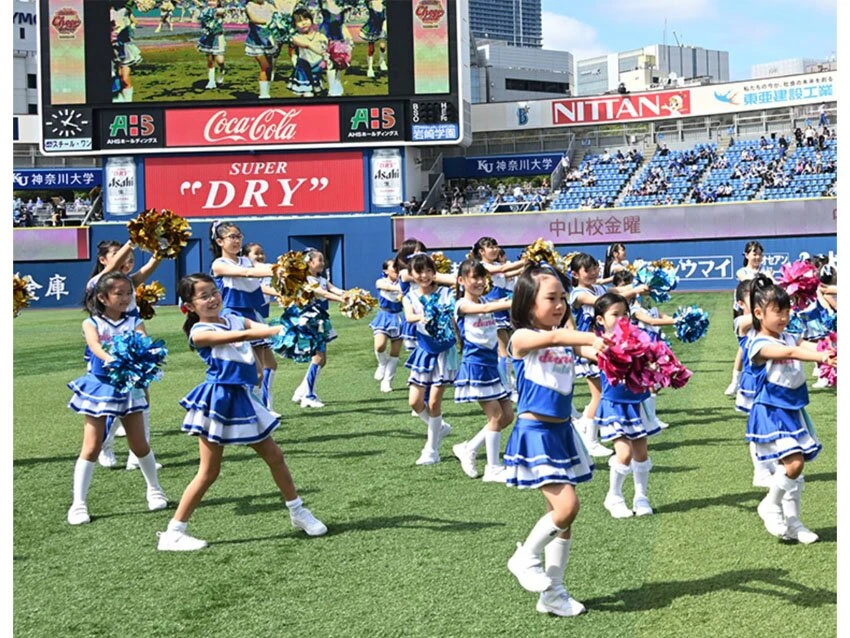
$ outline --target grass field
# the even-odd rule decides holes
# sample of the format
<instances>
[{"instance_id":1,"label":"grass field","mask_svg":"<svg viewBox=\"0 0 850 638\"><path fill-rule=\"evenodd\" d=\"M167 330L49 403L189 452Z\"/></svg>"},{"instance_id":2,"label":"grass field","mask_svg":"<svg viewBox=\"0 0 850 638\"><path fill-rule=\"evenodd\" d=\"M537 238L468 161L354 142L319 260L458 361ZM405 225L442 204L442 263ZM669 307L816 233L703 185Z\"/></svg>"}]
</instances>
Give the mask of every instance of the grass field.
<instances>
[{"instance_id":1,"label":"grass field","mask_svg":"<svg viewBox=\"0 0 850 638\"><path fill-rule=\"evenodd\" d=\"M565 581L572 594L586 605L589 613L569 620L536 613L536 596L521 589L504 563L544 510L542 496L466 478L449 448L484 425L480 409L446 402L445 415L455 431L442 445L443 462L426 468L413 465L425 440L424 426L406 406L405 371L400 370L392 395L381 394L371 376L375 364L367 322L334 317L340 338L330 346L329 362L317 385L326 409L305 412L288 400L306 367L282 361L274 388L283 423L276 434L306 504L330 527L327 537L309 538L293 529L264 463L248 449L227 449L221 475L192 519L189 532L211 542L209 549L189 554L157 553L155 531L163 530L173 511L147 512L139 473L97 468L88 501L93 523L73 528L66 523L74 461L79 451L82 419L66 407L70 394L64 384L83 372L79 311L26 311L14 321L14 615L16 636L583 636L775 636L792 632L811 637L836 635L836 406L834 390L813 390L810 411L825 449L807 469L802 518L822 539L810 547L782 542L767 534L754 508L765 491L751 486L752 469L743 436L745 421L724 395L735 350L727 293L676 295L676 303L698 303L712 314L712 327L704 341L673 346L695 374L685 389L660 395L658 415L672 426L651 440L650 495L656 516L614 521L601 505L608 485L608 466L598 461L594 480L578 487L582 508L574 528L574 546ZM164 308L148 324L149 333L166 339L170 352L164 380L152 387L152 445L162 465L161 484L175 503L197 468L197 442L179 432L184 412L176 401L203 378L204 367L181 333L182 315L174 308ZM586 404L587 389L577 385L577 404ZM115 448L122 462L126 445L120 438Z\"/></svg>"},{"instance_id":2,"label":"grass field","mask_svg":"<svg viewBox=\"0 0 850 638\"><path fill-rule=\"evenodd\" d=\"M227 32L225 62L227 69L223 86L216 89L204 89L208 79L207 75L206 56L195 49L200 30L176 27L174 32L152 33L154 28L137 29L136 41L142 53L143 61L132 68L132 80L134 87L134 101L214 101L253 100L257 99L259 66L254 58L246 55L244 48L245 32L234 34ZM355 37L350 68L345 71L343 77L345 95L372 96L388 95L388 71L379 71L377 47L374 62L375 78L367 78L367 43ZM271 98L294 98L298 96L287 88L287 82L293 70L286 47L277 59L275 78L270 87Z\"/></svg>"}]
</instances>

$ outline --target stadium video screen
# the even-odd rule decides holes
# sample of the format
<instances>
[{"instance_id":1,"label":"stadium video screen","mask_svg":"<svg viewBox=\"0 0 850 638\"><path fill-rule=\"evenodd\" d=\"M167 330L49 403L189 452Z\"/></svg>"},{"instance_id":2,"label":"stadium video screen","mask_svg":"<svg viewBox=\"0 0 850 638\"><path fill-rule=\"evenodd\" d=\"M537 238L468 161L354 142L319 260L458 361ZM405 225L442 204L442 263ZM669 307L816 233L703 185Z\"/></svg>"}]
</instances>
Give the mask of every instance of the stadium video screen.
<instances>
[{"instance_id":1,"label":"stadium video screen","mask_svg":"<svg viewBox=\"0 0 850 638\"><path fill-rule=\"evenodd\" d=\"M448 143L461 141L461 78L458 70L459 0L39 0L43 152L48 153L106 152L134 146L160 152L214 146L232 148L257 143L275 146L417 142ZM339 120L339 132L316 130L316 124L329 118ZM191 124L203 124L197 132Z\"/></svg>"}]
</instances>

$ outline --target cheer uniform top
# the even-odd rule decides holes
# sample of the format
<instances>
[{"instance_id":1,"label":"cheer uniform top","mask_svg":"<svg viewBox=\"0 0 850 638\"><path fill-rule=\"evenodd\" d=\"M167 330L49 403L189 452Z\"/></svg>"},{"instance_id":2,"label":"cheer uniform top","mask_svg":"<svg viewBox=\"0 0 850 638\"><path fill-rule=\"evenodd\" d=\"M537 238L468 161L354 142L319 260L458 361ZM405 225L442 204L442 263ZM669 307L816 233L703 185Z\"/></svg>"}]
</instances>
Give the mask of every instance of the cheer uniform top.
<instances>
[{"instance_id":1,"label":"cheer uniform top","mask_svg":"<svg viewBox=\"0 0 850 638\"><path fill-rule=\"evenodd\" d=\"M125 313L130 316L139 317L139 311L136 299L135 287L133 290L133 295L130 303ZM106 272L102 272L89 279L86 286L87 291L91 290L105 273ZM84 351L84 362L89 363L92 357L92 354L87 344L86 345Z\"/></svg>"},{"instance_id":2,"label":"cheer uniform top","mask_svg":"<svg viewBox=\"0 0 850 638\"><path fill-rule=\"evenodd\" d=\"M258 12L260 17L264 18L266 22L262 24L253 23L249 15L248 29L248 33L245 40L245 54L252 57L273 54L277 51L277 47L271 39L267 26L268 22L270 22L274 11L274 5L270 3L258 4L252 5L252 12Z\"/></svg>"},{"instance_id":3,"label":"cheer uniform top","mask_svg":"<svg viewBox=\"0 0 850 638\"><path fill-rule=\"evenodd\" d=\"M588 293L596 297L606 294L606 289L600 285L594 285L589 287L576 287L571 290L569 294L569 300L570 308L573 313L577 331L593 332L594 304L581 304L577 299L580 293ZM576 362L576 376L581 377L597 377L599 374L599 369L596 364L584 358L577 357Z\"/></svg>"},{"instance_id":4,"label":"cheer uniform top","mask_svg":"<svg viewBox=\"0 0 850 638\"><path fill-rule=\"evenodd\" d=\"M749 357L744 357L742 361L742 368L739 378L739 386L736 395L735 409L741 413L749 414L751 410L756 391L756 381L752 369L751 362ZM740 329L741 317L736 317L733 322L738 342L742 352L746 353L749 343L758 334L752 327L743 335L740 334Z\"/></svg>"},{"instance_id":5,"label":"cheer uniform top","mask_svg":"<svg viewBox=\"0 0 850 638\"><path fill-rule=\"evenodd\" d=\"M315 308L319 310L324 314L323 318L328 324L326 343L336 339L338 335L333 328L328 316L329 304L328 299L317 297L305 308ZM316 286L327 292L329 289L329 280L321 276L306 275L307 282ZM323 344L317 352L325 352L325 344Z\"/></svg>"},{"instance_id":6,"label":"cheer uniform top","mask_svg":"<svg viewBox=\"0 0 850 638\"><path fill-rule=\"evenodd\" d=\"M570 421L575 370L575 355L572 348L561 346L534 350L519 358L513 356L511 342L507 345L516 375L516 386L518 395L517 414L528 412L555 419L559 422L547 422L531 418L519 417L509 437L504 454L508 485L520 488L536 488L549 483L569 483L574 485L591 479L595 465Z\"/></svg>"},{"instance_id":7,"label":"cheer uniform top","mask_svg":"<svg viewBox=\"0 0 850 638\"><path fill-rule=\"evenodd\" d=\"M830 332L835 331L837 326L837 313L831 308L823 304L819 299L815 299L804 309L797 313L803 325L802 335L805 340L816 341L828 336Z\"/></svg>"},{"instance_id":8,"label":"cheer uniform top","mask_svg":"<svg viewBox=\"0 0 850 638\"><path fill-rule=\"evenodd\" d=\"M660 326L650 324L635 318L633 322L640 328L649 334L651 341L655 342L660 340L665 342L665 339ZM648 308L644 308L636 297L630 304L630 310L633 318L635 312L640 311L645 313L658 320L660 314L657 307Z\"/></svg>"},{"instance_id":9,"label":"cheer uniform top","mask_svg":"<svg viewBox=\"0 0 850 638\"><path fill-rule=\"evenodd\" d=\"M508 279L503 273L490 273L492 281L492 289L481 298L486 302L498 301L512 295L512 291L509 288ZM493 313L498 329L511 330L511 325L510 310L503 310Z\"/></svg>"},{"instance_id":10,"label":"cheer uniform top","mask_svg":"<svg viewBox=\"0 0 850 638\"><path fill-rule=\"evenodd\" d=\"M404 365L411 370L407 385L430 386L451 385L456 378L458 366L455 334L432 335L427 331L427 318L413 324L416 334L416 345ZM442 307L441 312L448 314L449 323L454 313L454 299L450 288L438 286L436 291L428 296L427 302L435 302ZM412 288L404 297L410 304L414 313L420 315L424 315L426 298L421 294L419 288ZM444 314L442 326L446 326Z\"/></svg>"},{"instance_id":11,"label":"cheer uniform top","mask_svg":"<svg viewBox=\"0 0 850 638\"><path fill-rule=\"evenodd\" d=\"M401 334L403 339L403 343L406 350L411 351L416 348L416 324L408 323L402 311L402 317ZM402 274L408 272L406 269L399 272L399 282L402 298L406 295L413 289L419 288L409 281L404 281Z\"/></svg>"},{"instance_id":12,"label":"cheer uniform top","mask_svg":"<svg viewBox=\"0 0 850 638\"><path fill-rule=\"evenodd\" d=\"M386 39L387 35L385 27L386 11L385 5L380 11L373 10L371 2L368 8L368 14L367 21L361 29L360 35L363 40L369 42L374 42Z\"/></svg>"},{"instance_id":13,"label":"cheer uniform top","mask_svg":"<svg viewBox=\"0 0 850 638\"><path fill-rule=\"evenodd\" d=\"M212 442L220 444L254 444L266 438L279 426L279 415L268 410L249 389L258 382L256 363L250 344L246 342L237 342L197 348L197 352L208 367L205 380L179 401L187 411L181 430L189 434L201 436ZM190 331L189 344L194 347L194 339L200 333L206 331L222 332L245 329L245 319L232 313L220 316L221 323L196 323Z\"/></svg>"},{"instance_id":14,"label":"cheer uniform top","mask_svg":"<svg viewBox=\"0 0 850 638\"><path fill-rule=\"evenodd\" d=\"M345 20L345 13L343 9L338 13L334 13L323 6L320 11L322 18L319 28L319 32L323 35L330 41L344 41L343 27Z\"/></svg>"},{"instance_id":15,"label":"cheer uniform top","mask_svg":"<svg viewBox=\"0 0 850 638\"><path fill-rule=\"evenodd\" d=\"M595 425L599 426L599 435L601 440L607 442L622 437L629 440L634 440L654 435L661 431L656 421L644 420L641 415L640 406L642 402L650 398L650 392L635 393L628 389L623 381L613 386L602 372L600 375L602 394L594 419Z\"/></svg>"},{"instance_id":16,"label":"cheer uniform top","mask_svg":"<svg viewBox=\"0 0 850 638\"><path fill-rule=\"evenodd\" d=\"M454 401L458 403L507 399L511 395L502 382L498 368L498 340L497 336L498 324L494 313L464 314L462 308L477 305L465 299L456 301L455 314L459 334L462 340L462 357L455 383Z\"/></svg>"},{"instance_id":17,"label":"cheer uniform top","mask_svg":"<svg viewBox=\"0 0 850 638\"><path fill-rule=\"evenodd\" d=\"M813 460L822 449L804 407L808 404L808 393L803 363L796 360L769 360L757 366L752 360L766 345L795 346L799 340L786 332L775 338L757 334L749 343L746 355L751 363L752 372L755 379L755 396L747 425L746 440L756 444L756 458L760 461L776 460L795 453L802 453L806 461Z\"/></svg>"},{"instance_id":18,"label":"cheer uniform top","mask_svg":"<svg viewBox=\"0 0 850 638\"><path fill-rule=\"evenodd\" d=\"M222 55L226 52L226 47L223 28L224 24L223 9L208 7L201 12L199 18L202 34L197 45L197 50L202 53L214 55Z\"/></svg>"},{"instance_id":19,"label":"cheer uniform top","mask_svg":"<svg viewBox=\"0 0 850 638\"><path fill-rule=\"evenodd\" d=\"M316 52L305 46L297 47L297 58L293 72L288 82L288 88L297 94L314 94L323 90L322 77L325 70L325 62L324 55ZM300 34L301 37L306 37L314 44L316 40L326 51L328 42L324 35L318 32L311 32L307 34Z\"/></svg>"},{"instance_id":20,"label":"cheer uniform top","mask_svg":"<svg viewBox=\"0 0 850 638\"><path fill-rule=\"evenodd\" d=\"M218 276L214 274L214 268L216 264L223 264L248 268L253 268L253 262L247 257L241 256L234 261L224 257L220 257L214 260L212 276L222 296L222 307L252 321L261 322L259 310L264 304L263 294L261 290L261 278L253 277Z\"/></svg>"},{"instance_id":21,"label":"cheer uniform top","mask_svg":"<svg viewBox=\"0 0 850 638\"><path fill-rule=\"evenodd\" d=\"M123 393L110 382L109 373L105 366L105 362L98 357L90 355L85 375L68 383L68 386L74 393L68 405L73 411L96 417L121 416L146 409L148 402L142 389L135 388ZM100 345L104 346L110 343L114 336L134 331L143 323L139 317L124 313L117 322L105 316L94 316L83 321L96 327Z\"/></svg>"},{"instance_id":22,"label":"cheer uniform top","mask_svg":"<svg viewBox=\"0 0 850 638\"><path fill-rule=\"evenodd\" d=\"M401 338L403 314L402 293L378 288L378 297L379 309L373 321L369 324L374 334L384 334L393 340ZM394 282L386 276L376 281L376 285L382 282L387 284L400 285L400 281Z\"/></svg>"}]
</instances>

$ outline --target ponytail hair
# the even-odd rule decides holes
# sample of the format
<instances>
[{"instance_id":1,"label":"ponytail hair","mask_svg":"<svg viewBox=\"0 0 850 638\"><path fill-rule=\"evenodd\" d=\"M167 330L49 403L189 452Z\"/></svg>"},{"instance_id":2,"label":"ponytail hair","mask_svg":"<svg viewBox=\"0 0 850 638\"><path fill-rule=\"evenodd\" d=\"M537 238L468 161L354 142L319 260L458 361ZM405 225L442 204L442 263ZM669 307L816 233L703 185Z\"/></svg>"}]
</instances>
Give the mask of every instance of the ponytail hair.
<instances>
[{"instance_id":1,"label":"ponytail hair","mask_svg":"<svg viewBox=\"0 0 850 638\"><path fill-rule=\"evenodd\" d=\"M408 262L412 254L423 252L427 250L426 246L420 241L414 238L410 238L404 241L395 258L395 267L398 272L401 272L401 270L408 269Z\"/></svg>"},{"instance_id":2,"label":"ponytail hair","mask_svg":"<svg viewBox=\"0 0 850 638\"><path fill-rule=\"evenodd\" d=\"M119 271L110 271L99 278L95 284L86 290L84 303L85 309L91 317L98 316L102 316L106 309L104 304L98 297L109 293L116 281L126 281L129 285L132 292L133 284L129 276Z\"/></svg>"},{"instance_id":3,"label":"ponytail hair","mask_svg":"<svg viewBox=\"0 0 850 638\"><path fill-rule=\"evenodd\" d=\"M608 278L611 274L611 269L614 259L614 253L626 247L623 243L613 243L606 248L605 259L603 271L603 278Z\"/></svg>"},{"instance_id":4,"label":"ponytail hair","mask_svg":"<svg viewBox=\"0 0 850 638\"><path fill-rule=\"evenodd\" d=\"M763 274L758 274L752 281L752 287L750 293L750 306L753 318L753 326L757 332L761 330L761 322L755 314L757 308L763 311L771 305L776 306L777 310L790 310L791 306L791 299L787 292L782 288L774 283L770 278Z\"/></svg>"},{"instance_id":5,"label":"ponytail hair","mask_svg":"<svg viewBox=\"0 0 850 638\"><path fill-rule=\"evenodd\" d=\"M225 221L216 220L210 224L210 245L214 258L218 258L222 256L222 248L217 242L218 239L223 238L227 229L232 228L239 230L238 226L234 223Z\"/></svg>"},{"instance_id":6,"label":"ponytail hair","mask_svg":"<svg viewBox=\"0 0 850 638\"><path fill-rule=\"evenodd\" d=\"M745 308L739 304L745 300L749 303L753 283L754 279L748 279L738 283L735 293L736 302L733 308L733 319L743 315L745 312Z\"/></svg>"},{"instance_id":7,"label":"ponytail hair","mask_svg":"<svg viewBox=\"0 0 850 638\"><path fill-rule=\"evenodd\" d=\"M200 283L210 283L214 286L216 285L214 279L210 276L204 273L196 273L183 277L179 282L177 288L177 293L181 302L180 308L186 315L186 319L183 326L184 333L189 336L192 328L199 320L199 316L194 312L188 309L187 304L191 302L194 296L195 286ZM194 348L190 342L190 347Z\"/></svg>"},{"instance_id":8,"label":"ponytail hair","mask_svg":"<svg viewBox=\"0 0 850 638\"><path fill-rule=\"evenodd\" d=\"M495 238L486 236L485 236L478 239L472 247L471 256L474 260L482 261L481 252L482 248L499 247L498 243Z\"/></svg>"}]
</instances>

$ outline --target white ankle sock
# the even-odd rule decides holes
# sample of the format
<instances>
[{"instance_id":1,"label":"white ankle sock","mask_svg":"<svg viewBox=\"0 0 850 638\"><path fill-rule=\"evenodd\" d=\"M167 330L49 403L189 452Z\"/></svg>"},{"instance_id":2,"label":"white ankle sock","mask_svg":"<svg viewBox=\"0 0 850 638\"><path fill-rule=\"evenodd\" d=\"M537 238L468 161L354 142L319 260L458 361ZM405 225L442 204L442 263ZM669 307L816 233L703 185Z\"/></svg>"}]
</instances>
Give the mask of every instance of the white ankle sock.
<instances>
[{"instance_id":1,"label":"white ankle sock","mask_svg":"<svg viewBox=\"0 0 850 638\"><path fill-rule=\"evenodd\" d=\"M152 449L146 456L137 458L138 463L147 485L148 489L154 489L161 490L158 480L155 458Z\"/></svg>"},{"instance_id":2,"label":"white ankle sock","mask_svg":"<svg viewBox=\"0 0 850 638\"><path fill-rule=\"evenodd\" d=\"M429 420L426 446L431 450L437 451L439 446L439 436L442 423L442 418L441 414L436 416L431 416Z\"/></svg>"},{"instance_id":3,"label":"white ankle sock","mask_svg":"<svg viewBox=\"0 0 850 638\"><path fill-rule=\"evenodd\" d=\"M647 461L639 462L632 459L631 466L633 475L635 491L635 499L641 497L646 498L647 496L648 481L649 473L652 467L651 459L647 458Z\"/></svg>"},{"instance_id":4,"label":"white ankle sock","mask_svg":"<svg viewBox=\"0 0 850 638\"><path fill-rule=\"evenodd\" d=\"M499 458L501 443L501 431L492 431L488 429L485 433L484 437L487 461L487 464L495 466L500 464L500 458Z\"/></svg>"},{"instance_id":5,"label":"white ankle sock","mask_svg":"<svg viewBox=\"0 0 850 638\"><path fill-rule=\"evenodd\" d=\"M546 545L544 549L545 561L545 571L547 576L552 580L553 586L563 584L563 580L565 569L568 563L571 549L572 539L565 539L561 537L556 537L553 541Z\"/></svg>"},{"instance_id":6,"label":"white ankle sock","mask_svg":"<svg viewBox=\"0 0 850 638\"><path fill-rule=\"evenodd\" d=\"M172 531L177 532L186 533L188 525L188 522L179 521L175 518L172 518L169 522L167 527L167 531Z\"/></svg>"},{"instance_id":7,"label":"white ankle sock","mask_svg":"<svg viewBox=\"0 0 850 638\"><path fill-rule=\"evenodd\" d=\"M609 478L609 488L608 495L619 499L623 499L622 488L626 478L631 473L632 468L619 462L615 456L609 456L608 463L610 471Z\"/></svg>"},{"instance_id":8,"label":"white ankle sock","mask_svg":"<svg viewBox=\"0 0 850 638\"><path fill-rule=\"evenodd\" d=\"M417 416L428 426L430 423L430 413L427 405L423 410L417 413Z\"/></svg>"},{"instance_id":9,"label":"white ankle sock","mask_svg":"<svg viewBox=\"0 0 850 638\"><path fill-rule=\"evenodd\" d=\"M292 511L299 508L304 504L300 496L295 499L290 501L285 501L286 507Z\"/></svg>"},{"instance_id":10,"label":"white ankle sock","mask_svg":"<svg viewBox=\"0 0 850 638\"><path fill-rule=\"evenodd\" d=\"M85 502L92 478L94 469L96 464L84 459L78 458L75 465L73 483L73 502Z\"/></svg>"},{"instance_id":11,"label":"white ankle sock","mask_svg":"<svg viewBox=\"0 0 850 638\"><path fill-rule=\"evenodd\" d=\"M386 350L382 351L383 352L375 350L376 359L381 367L385 367L390 359L389 354Z\"/></svg>"},{"instance_id":12,"label":"white ankle sock","mask_svg":"<svg viewBox=\"0 0 850 638\"><path fill-rule=\"evenodd\" d=\"M387 362L384 374L384 379L392 380L394 378L399 361L399 357L394 357L390 356L387 361Z\"/></svg>"}]
</instances>

